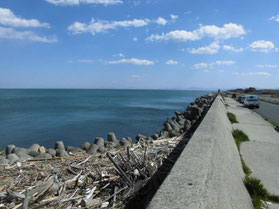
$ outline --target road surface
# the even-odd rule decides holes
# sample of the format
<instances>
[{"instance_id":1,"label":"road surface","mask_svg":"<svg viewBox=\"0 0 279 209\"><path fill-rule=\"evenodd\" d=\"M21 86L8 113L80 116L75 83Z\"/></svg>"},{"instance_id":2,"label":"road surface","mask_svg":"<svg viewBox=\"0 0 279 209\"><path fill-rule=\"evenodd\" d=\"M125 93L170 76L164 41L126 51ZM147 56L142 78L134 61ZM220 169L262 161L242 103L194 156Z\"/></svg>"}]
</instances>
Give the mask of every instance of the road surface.
<instances>
[{"instance_id":1,"label":"road surface","mask_svg":"<svg viewBox=\"0 0 279 209\"><path fill-rule=\"evenodd\" d=\"M279 195L279 168L278 164L279 152L279 134L268 122L263 119L258 115L246 108L244 108L235 101L230 98L226 98L225 102L229 105L228 107L228 111L234 113L239 123L234 123L232 128L241 130L249 136L250 141L243 142L240 147L240 152L242 156L244 161L247 165L252 171L251 176L260 179L264 185L267 190L272 194ZM264 112L266 115L266 110L270 117L271 116L269 113L277 114L273 111L279 111L279 105L275 106L276 107L270 106L266 102L259 110ZM270 208L279 209L279 204L273 204Z\"/></svg>"},{"instance_id":2,"label":"road surface","mask_svg":"<svg viewBox=\"0 0 279 209\"><path fill-rule=\"evenodd\" d=\"M268 103L260 101L260 108L258 109L253 109L255 112L263 116L269 120L279 125L279 105Z\"/></svg>"}]
</instances>

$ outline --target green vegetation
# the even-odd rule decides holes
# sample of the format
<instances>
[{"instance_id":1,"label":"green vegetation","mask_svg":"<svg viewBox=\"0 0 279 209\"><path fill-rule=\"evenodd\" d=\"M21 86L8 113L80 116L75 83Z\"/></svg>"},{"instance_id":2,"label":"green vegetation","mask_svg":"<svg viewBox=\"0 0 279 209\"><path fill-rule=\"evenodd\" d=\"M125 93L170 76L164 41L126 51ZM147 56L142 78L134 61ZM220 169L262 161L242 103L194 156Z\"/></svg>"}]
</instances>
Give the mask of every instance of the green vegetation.
<instances>
[{"instance_id":1,"label":"green vegetation","mask_svg":"<svg viewBox=\"0 0 279 209\"><path fill-rule=\"evenodd\" d=\"M241 142L249 141L249 139L247 135L242 131L238 129L235 130L234 129L232 133L236 143L238 149L240 152L240 146Z\"/></svg>"},{"instance_id":2,"label":"green vegetation","mask_svg":"<svg viewBox=\"0 0 279 209\"><path fill-rule=\"evenodd\" d=\"M228 118L232 124L234 123L238 123L238 122L235 115L233 113L229 112L227 114Z\"/></svg>"},{"instance_id":3,"label":"green vegetation","mask_svg":"<svg viewBox=\"0 0 279 209\"><path fill-rule=\"evenodd\" d=\"M251 172L252 173L250 168L246 165L243 159L241 153L240 156L243 170L246 176L245 177L244 183L250 195L255 209L260 209L262 208L262 204L261 200L268 201L266 200L279 203L279 196L270 194L264 187L260 180L256 178L250 177ZM248 137L243 131L236 129L237 130L233 130L232 134L235 140L238 149L240 154L240 146L242 142L249 141Z\"/></svg>"},{"instance_id":4,"label":"green vegetation","mask_svg":"<svg viewBox=\"0 0 279 209\"><path fill-rule=\"evenodd\" d=\"M240 155L242 166L243 170L247 177L248 176L252 173L252 172L250 168L246 165L242 157L242 155Z\"/></svg>"},{"instance_id":5,"label":"green vegetation","mask_svg":"<svg viewBox=\"0 0 279 209\"><path fill-rule=\"evenodd\" d=\"M260 98L259 99L259 100L269 103L275 104L279 105L279 101L266 99Z\"/></svg>"},{"instance_id":6,"label":"green vegetation","mask_svg":"<svg viewBox=\"0 0 279 209\"><path fill-rule=\"evenodd\" d=\"M258 197L259 199L266 200L268 199L268 195L269 195L267 190L265 189L263 185L259 179L248 176L246 176L244 182L245 185L248 191L252 198L253 197Z\"/></svg>"},{"instance_id":7,"label":"green vegetation","mask_svg":"<svg viewBox=\"0 0 279 209\"><path fill-rule=\"evenodd\" d=\"M252 201L254 208L255 209L262 209L262 204L261 199L256 196L252 196Z\"/></svg>"}]
</instances>

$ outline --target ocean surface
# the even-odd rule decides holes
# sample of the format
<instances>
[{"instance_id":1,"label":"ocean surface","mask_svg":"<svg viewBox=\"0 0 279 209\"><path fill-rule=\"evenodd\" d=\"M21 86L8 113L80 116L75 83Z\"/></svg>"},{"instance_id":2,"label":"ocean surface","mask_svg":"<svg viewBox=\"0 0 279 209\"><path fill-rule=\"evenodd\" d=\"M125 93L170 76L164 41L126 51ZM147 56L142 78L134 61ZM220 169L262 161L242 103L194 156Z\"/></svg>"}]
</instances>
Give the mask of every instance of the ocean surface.
<instances>
[{"instance_id":1,"label":"ocean surface","mask_svg":"<svg viewBox=\"0 0 279 209\"><path fill-rule=\"evenodd\" d=\"M150 135L162 129L165 120L174 116L174 111L182 111L193 101L198 97L209 92L204 91L155 90L91 90L79 89L72 90L50 89L32 89L16 90L0 89L0 151L4 149L7 144L14 144L20 147L28 147L35 142L48 148L53 147L57 140L63 140L66 146L79 146L86 141L92 143L97 136L102 137L106 139L107 133L111 131L115 133L118 139L129 136L133 138L139 133L146 135Z\"/></svg>"}]
</instances>

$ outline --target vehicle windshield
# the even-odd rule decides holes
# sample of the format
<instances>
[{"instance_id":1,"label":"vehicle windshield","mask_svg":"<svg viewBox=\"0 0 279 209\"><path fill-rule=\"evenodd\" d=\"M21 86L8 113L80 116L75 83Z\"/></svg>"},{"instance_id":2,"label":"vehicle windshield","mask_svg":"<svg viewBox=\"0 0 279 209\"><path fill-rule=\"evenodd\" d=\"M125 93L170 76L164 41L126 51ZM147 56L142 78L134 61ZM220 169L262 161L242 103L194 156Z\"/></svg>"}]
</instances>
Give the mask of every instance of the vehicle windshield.
<instances>
[{"instance_id":1,"label":"vehicle windshield","mask_svg":"<svg viewBox=\"0 0 279 209\"><path fill-rule=\"evenodd\" d=\"M248 101L258 101L257 97L254 96L250 96L245 99Z\"/></svg>"}]
</instances>

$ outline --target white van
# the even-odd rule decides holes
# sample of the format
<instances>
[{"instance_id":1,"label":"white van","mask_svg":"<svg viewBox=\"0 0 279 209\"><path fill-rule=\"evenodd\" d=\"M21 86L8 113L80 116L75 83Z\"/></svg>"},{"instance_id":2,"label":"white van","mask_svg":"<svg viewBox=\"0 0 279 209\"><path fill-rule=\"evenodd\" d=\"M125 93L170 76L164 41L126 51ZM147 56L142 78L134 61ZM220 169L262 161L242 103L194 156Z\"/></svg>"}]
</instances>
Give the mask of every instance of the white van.
<instances>
[{"instance_id":1,"label":"white van","mask_svg":"<svg viewBox=\"0 0 279 209\"><path fill-rule=\"evenodd\" d=\"M258 97L254 95L248 95L246 96L245 97L244 102L244 106L250 108L259 108L260 106L260 104L258 100Z\"/></svg>"}]
</instances>

